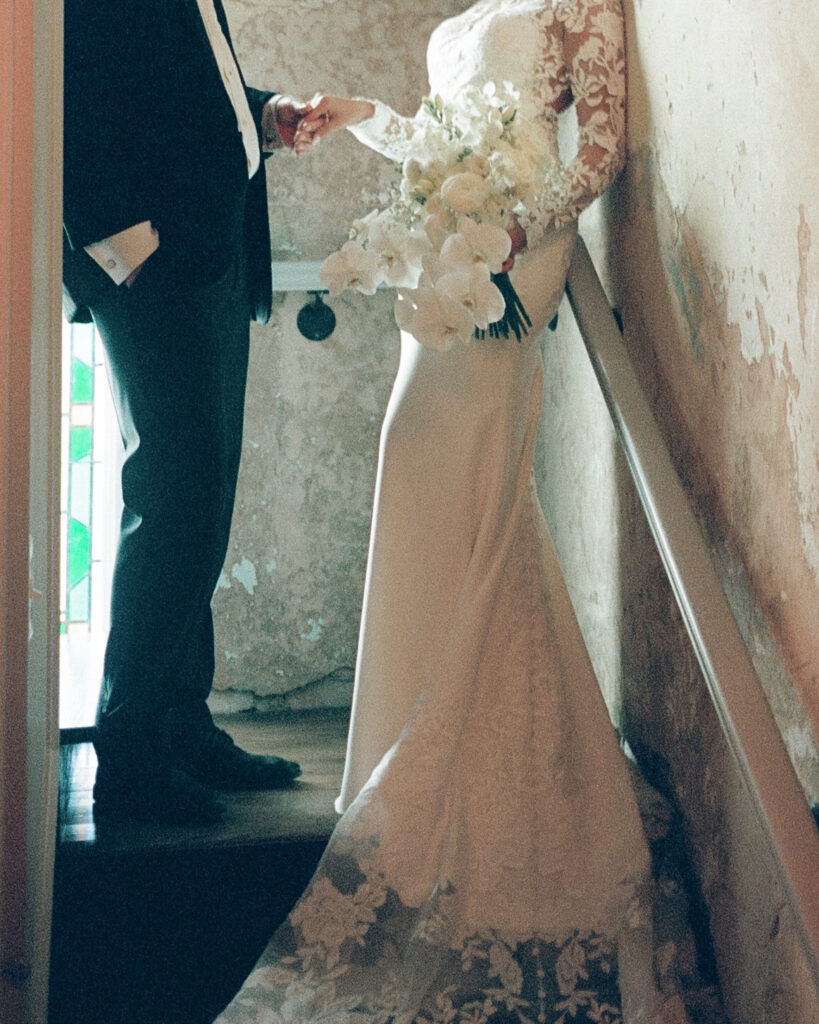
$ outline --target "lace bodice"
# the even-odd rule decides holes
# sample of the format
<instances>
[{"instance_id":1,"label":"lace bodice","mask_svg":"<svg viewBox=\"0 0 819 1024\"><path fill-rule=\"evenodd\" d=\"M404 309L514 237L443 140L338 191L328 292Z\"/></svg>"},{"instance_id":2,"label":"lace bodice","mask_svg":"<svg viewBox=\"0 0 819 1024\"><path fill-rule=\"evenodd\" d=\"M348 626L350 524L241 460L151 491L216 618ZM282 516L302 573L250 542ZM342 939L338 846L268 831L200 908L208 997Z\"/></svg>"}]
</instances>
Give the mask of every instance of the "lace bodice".
<instances>
[{"instance_id":1,"label":"lace bodice","mask_svg":"<svg viewBox=\"0 0 819 1024\"><path fill-rule=\"evenodd\" d=\"M430 38L427 57L431 92L450 100L467 86L509 82L520 92L521 113L557 132L557 114L574 101L579 132L577 153L566 168L566 206L550 215L553 222L542 227L560 227L572 221L615 180L625 161L625 61L623 14L620 0L479 0L470 9L438 25ZM375 100L375 116L350 128L361 141L394 160L400 160L416 123Z\"/></svg>"}]
</instances>

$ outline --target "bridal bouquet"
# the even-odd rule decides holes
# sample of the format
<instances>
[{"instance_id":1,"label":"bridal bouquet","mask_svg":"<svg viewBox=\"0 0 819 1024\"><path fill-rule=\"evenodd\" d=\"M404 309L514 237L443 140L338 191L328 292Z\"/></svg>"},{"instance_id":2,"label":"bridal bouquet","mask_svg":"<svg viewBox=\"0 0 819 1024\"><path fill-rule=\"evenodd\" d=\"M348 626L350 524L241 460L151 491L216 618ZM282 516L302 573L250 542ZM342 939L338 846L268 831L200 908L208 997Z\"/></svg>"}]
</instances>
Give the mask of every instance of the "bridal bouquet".
<instances>
[{"instance_id":1,"label":"bridal bouquet","mask_svg":"<svg viewBox=\"0 0 819 1024\"><path fill-rule=\"evenodd\" d=\"M565 173L543 128L519 115L517 94L511 86L489 83L481 89L464 89L455 104L446 104L438 96L425 99L412 124L412 133L389 204L353 224L348 241L322 263L321 281L332 295L347 289L373 295L380 283L397 288L395 315L399 327L411 332L420 343L442 350L475 337L521 335L529 321L508 278L500 269L510 253L509 228L516 219L527 232L529 244L536 241L547 213L564 203Z\"/></svg>"}]
</instances>

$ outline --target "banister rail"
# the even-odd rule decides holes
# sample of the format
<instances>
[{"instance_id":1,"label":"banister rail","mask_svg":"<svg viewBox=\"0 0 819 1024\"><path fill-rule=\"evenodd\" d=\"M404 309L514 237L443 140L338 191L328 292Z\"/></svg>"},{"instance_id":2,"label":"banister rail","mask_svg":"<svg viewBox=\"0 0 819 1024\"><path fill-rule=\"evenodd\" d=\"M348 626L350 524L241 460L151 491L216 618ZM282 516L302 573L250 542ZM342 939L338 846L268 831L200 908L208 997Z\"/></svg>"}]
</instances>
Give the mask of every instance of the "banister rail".
<instances>
[{"instance_id":1,"label":"banister rail","mask_svg":"<svg viewBox=\"0 0 819 1024\"><path fill-rule=\"evenodd\" d=\"M567 294L657 546L729 746L761 822L793 912L816 987L819 992L819 836L803 792L703 540L696 521L628 355L623 339L584 241L578 238L568 275Z\"/></svg>"}]
</instances>

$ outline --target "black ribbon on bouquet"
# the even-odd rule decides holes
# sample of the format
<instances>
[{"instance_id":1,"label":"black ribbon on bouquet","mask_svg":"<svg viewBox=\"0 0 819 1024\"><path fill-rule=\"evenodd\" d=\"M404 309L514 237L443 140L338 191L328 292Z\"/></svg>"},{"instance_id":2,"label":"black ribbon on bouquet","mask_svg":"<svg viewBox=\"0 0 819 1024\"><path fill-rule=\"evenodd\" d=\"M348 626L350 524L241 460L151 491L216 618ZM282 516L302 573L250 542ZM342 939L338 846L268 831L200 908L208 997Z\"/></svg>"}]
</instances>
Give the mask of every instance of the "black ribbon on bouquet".
<instances>
[{"instance_id":1,"label":"black ribbon on bouquet","mask_svg":"<svg viewBox=\"0 0 819 1024\"><path fill-rule=\"evenodd\" d=\"M487 333L494 338L508 338L511 331L519 342L528 332L527 328L531 326L531 320L509 278L508 273L491 274L491 279L501 292L505 301L505 313L499 320L489 324L486 330L475 327L475 337L482 340Z\"/></svg>"}]
</instances>

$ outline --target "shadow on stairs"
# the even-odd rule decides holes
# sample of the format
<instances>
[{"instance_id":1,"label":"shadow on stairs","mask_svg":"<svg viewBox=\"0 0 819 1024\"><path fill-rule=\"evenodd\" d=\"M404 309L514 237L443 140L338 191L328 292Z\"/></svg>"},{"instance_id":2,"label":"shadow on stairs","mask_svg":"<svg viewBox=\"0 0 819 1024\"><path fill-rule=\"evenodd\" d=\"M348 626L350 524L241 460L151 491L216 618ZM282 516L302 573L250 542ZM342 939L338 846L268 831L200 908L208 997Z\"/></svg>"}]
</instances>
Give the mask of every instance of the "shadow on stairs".
<instances>
[{"instance_id":1,"label":"shadow on stairs","mask_svg":"<svg viewBox=\"0 0 819 1024\"><path fill-rule=\"evenodd\" d=\"M273 753L302 762L303 776L293 790L227 796L228 816L222 824L208 829L154 828L132 825L100 830L93 824L91 794L96 760L90 743L64 748L60 816L55 872L49 1024L208 1024L232 997L254 965L273 930L291 909L313 872L337 818L332 805L341 783L348 712L304 712L278 716L236 716L219 720L241 746L258 753Z\"/></svg>"}]
</instances>

